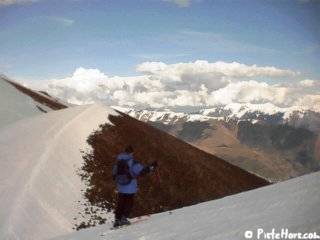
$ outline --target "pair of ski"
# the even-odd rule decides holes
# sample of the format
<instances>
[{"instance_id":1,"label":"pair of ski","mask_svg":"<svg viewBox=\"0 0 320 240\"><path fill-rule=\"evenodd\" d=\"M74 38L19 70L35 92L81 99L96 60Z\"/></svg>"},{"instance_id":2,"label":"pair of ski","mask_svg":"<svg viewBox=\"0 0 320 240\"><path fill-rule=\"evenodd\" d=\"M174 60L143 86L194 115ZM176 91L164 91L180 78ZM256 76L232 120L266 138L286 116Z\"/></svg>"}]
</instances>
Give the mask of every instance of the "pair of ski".
<instances>
[{"instance_id":1,"label":"pair of ski","mask_svg":"<svg viewBox=\"0 0 320 240\"><path fill-rule=\"evenodd\" d=\"M146 216L135 217L137 218L130 219L130 224L126 225L119 226L117 227L113 227L113 225L110 229L111 231L114 230L121 229L135 224L148 220L150 217L150 215L144 215ZM105 233L101 233L101 236L105 236L108 232L103 232Z\"/></svg>"}]
</instances>

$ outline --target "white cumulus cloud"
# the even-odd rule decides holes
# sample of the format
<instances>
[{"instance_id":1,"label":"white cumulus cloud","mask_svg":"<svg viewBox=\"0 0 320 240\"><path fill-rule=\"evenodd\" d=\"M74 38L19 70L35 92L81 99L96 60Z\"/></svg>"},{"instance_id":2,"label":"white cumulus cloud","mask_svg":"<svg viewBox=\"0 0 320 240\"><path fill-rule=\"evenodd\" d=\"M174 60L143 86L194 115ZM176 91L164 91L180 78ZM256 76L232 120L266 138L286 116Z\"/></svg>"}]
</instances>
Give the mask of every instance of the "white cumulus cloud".
<instances>
[{"instance_id":1,"label":"white cumulus cloud","mask_svg":"<svg viewBox=\"0 0 320 240\"><path fill-rule=\"evenodd\" d=\"M260 76L275 77L294 76L299 74L298 72L290 71L292 70L280 69L272 66L260 67L256 65L249 65L243 64L236 62L229 63L220 61L212 63L204 60L198 60L194 62L172 64L168 65L162 62L145 62L137 66L136 71L149 74L160 74L167 75L169 78L172 73L174 77L180 77L184 74L196 74L203 73L229 77L255 77Z\"/></svg>"},{"instance_id":2,"label":"white cumulus cloud","mask_svg":"<svg viewBox=\"0 0 320 240\"><path fill-rule=\"evenodd\" d=\"M264 82L259 82L251 80L249 81L242 81L228 84L226 87L216 90L218 91L213 91L209 97L208 101L210 105L227 104L235 102L244 103L265 103L269 102L273 103L277 105L285 103L288 93L289 89L282 87L270 85Z\"/></svg>"},{"instance_id":3,"label":"white cumulus cloud","mask_svg":"<svg viewBox=\"0 0 320 240\"><path fill-rule=\"evenodd\" d=\"M297 101L293 104L299 106L303 106L310 109L320 112L320 93L316 95L305 95L300 97L302 98L297 99Z\"/></svg>"},{"instance_id":4,"label":"white cumulus cloud","mask_svg":"<svg viewBox=\"0 0 320 240\"><path fill-rule=\"evenodd\" d=\"M308 79L304 79L306 80L303 80L299 82L301 86L307 87L311 87L315 85L316 85L316 81L314 80Z\"/></svg>"},{"instance_id":5,"label":"white cumulus cloud","mask_svg":"<svg viewBox=\"0 0 320 240\"><path fill-rule=\"evenodd\" d=\"M161 62L145 62L135 66L139 76L124 77L118 76L109 76L97 69L77 68L72 75L65 78L42 81L38 87L57 97L74 104L83 104L97 102L103 102L109 105L128 106L141 108L194 107L222 105L237 103L260 104L271 104L281 107L289 107L294 105L309 106L313 109L319 105L320 88L313 86L320 86L319 81L308 79L278 84L271 84L258 78L262 77L276 80L277 77L295 78L300 74L295 71L268 66L247 65L235 62L230 63L224 62L199 61L184 63L168 64Z\"/></svg>"}]
</instances>

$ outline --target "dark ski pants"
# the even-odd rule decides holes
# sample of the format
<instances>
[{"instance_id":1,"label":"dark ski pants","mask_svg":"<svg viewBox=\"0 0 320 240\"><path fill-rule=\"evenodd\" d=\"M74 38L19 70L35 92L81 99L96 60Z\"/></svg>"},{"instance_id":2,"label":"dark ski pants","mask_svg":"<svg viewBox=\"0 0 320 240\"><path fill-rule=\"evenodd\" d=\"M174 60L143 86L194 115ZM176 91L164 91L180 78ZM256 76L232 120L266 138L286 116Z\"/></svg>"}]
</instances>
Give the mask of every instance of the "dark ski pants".
<instances>
[{"instance_id":1,"label":"dark ski pants","mask_svg":"<svg viewBox=\"0 0 320 240\"><path fill-rule=\"evenodd\" d=\"M133 206L135 194L132 194L118 193L116 210L115 211L115 220L119 220L123 217L128 218L131 212Z\"/></svg>"}]
</instances>

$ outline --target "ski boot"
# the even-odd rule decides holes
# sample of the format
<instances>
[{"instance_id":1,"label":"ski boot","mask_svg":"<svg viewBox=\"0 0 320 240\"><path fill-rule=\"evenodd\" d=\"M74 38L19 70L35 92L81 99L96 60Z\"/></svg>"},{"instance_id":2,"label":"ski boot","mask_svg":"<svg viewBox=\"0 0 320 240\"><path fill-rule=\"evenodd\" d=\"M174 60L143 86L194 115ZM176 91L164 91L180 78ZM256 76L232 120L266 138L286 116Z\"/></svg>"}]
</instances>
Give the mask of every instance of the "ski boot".
<instances>
[{"instance_id":1,"label":"ski boot","mask_svg":"<svg viewBox=\"0 0 320 240\"><path fill-rule=\"evenodd\" d=\"M121 225L121 220L117 219L114 221L113 227L116 228L120 227L122 224Z\"/></svg>"},{"instance_id":2,"label":"ski boot","mask_svg":"<svg viewBox=\"0 0 320 240\"><path fill-rule=\"evenodd\" d=\"M122 217L120 221L120 224L123 225L130 225L131 223L126 217Z\"/></svg>"}]
</instances>

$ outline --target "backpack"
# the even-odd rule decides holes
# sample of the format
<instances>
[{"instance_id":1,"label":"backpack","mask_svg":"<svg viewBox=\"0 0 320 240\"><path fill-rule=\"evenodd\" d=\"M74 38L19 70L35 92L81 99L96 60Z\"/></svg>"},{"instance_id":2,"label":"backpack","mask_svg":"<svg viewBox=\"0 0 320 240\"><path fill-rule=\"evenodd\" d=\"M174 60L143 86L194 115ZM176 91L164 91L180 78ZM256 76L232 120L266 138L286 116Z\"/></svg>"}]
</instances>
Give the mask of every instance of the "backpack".
<instances>
[{"instance_id":1,"label":"backpack","mask_svg":"<svg viewBox=\"0 0 320 240\"><path fill-rule=\"evenodd\" d=\"M133 177L130 172L130 168L128 162L130 161L128 160L119 160L116 165L116 169L115 180L118 184L123 185L127 185L132 182L130 181L134 178Z\"/></svg>"}]
</instances>

